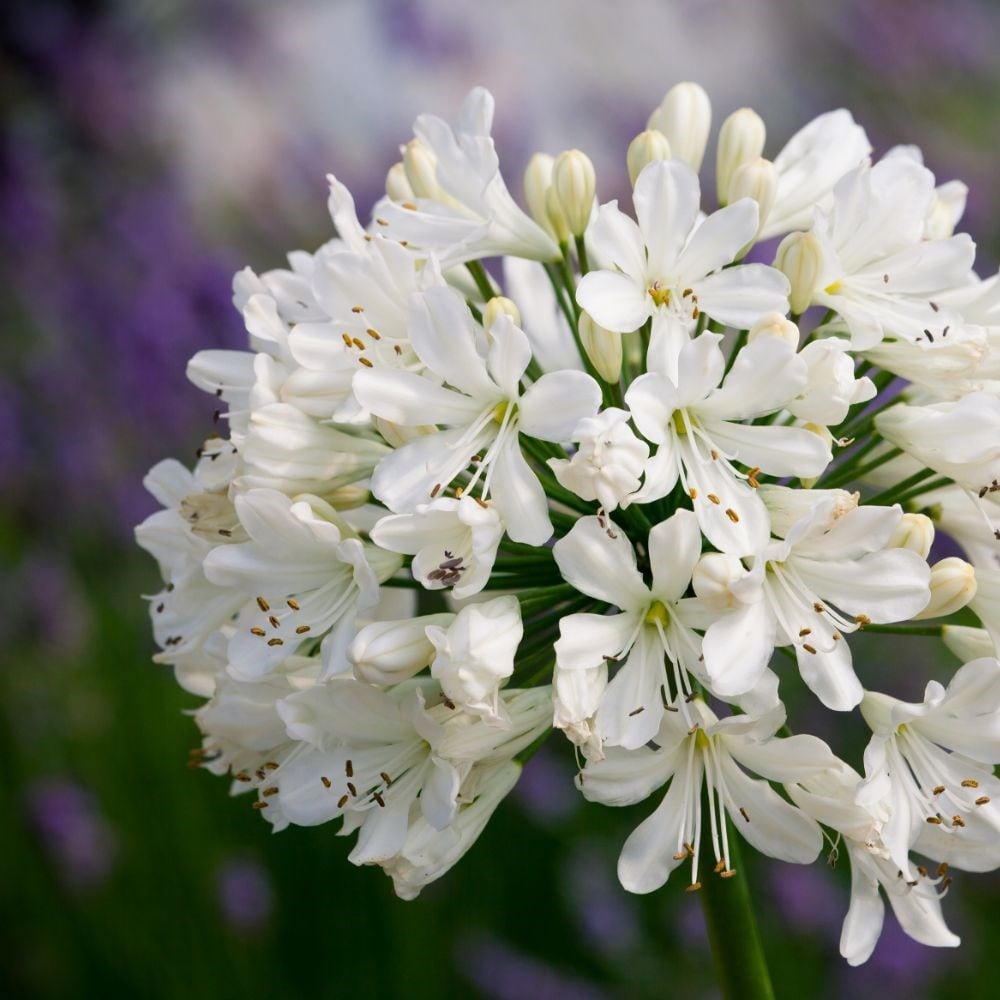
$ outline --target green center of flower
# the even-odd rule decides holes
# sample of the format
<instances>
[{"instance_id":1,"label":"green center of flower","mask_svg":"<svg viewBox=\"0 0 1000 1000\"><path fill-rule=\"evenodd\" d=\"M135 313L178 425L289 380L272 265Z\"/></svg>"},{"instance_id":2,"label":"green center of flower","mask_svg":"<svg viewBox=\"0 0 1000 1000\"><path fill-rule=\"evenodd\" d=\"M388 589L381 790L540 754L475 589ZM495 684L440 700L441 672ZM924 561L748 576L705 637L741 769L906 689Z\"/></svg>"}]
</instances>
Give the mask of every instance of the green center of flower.
<instances>
[{"instance_id":1,"label":"green center of flower","mask_svg":"<svg viewBox=\"0 0 1000 1000\"><path fill-rule=\"evenodd\" d=\"M695 733L695 740L696 746L699 750L704 751L708 750L710 746L709 739L704 730L700 728L698 728Z\"/></svg>"},{"instance_id":2,"label":"green center of flower","mask_svg":"<svg viewBox=\"0 0 1000 1000\"><path fill-rule=\"evenodd\" d=\"M671 419L674 429L677 434L682 436L687 434L688 428L684 413L682 410L675 410Z\"/></svg>"},{"instance_id":3,"label":"green center of flower","mask_svg":"<svg viewBox=\"0 0 1000 1000\"><path fill-rule=\"evenodd\" d=\"M666 607L661 601L654 601L650 606L645 616L644 621L646 625L654 625L658 624L665 628L669 624L670 616Z\"/></svg>"},{"instance_id":4,"label":"green center of flower","mask_svg":"<svg viewBox=\"0 0 1000 1000\"><path fill-rule=\"evenodd\" d=\"M662 288L657 281L648 289L648 293L656 306L664 306L669 305L671 297L671 293L669 288Z\"/></svg>"},{"instance_id":5,"label":"green center of flower","mask_svg":"<svg viewBox=\"0 0 1000 1000\"><path fill-rule=\"evenodd\" d=\"M508 413L514 408L515 404L509 401L504 401L497 404L493 411L493 419L498 424L502 424Z\"/></svg>"}]
</instances>

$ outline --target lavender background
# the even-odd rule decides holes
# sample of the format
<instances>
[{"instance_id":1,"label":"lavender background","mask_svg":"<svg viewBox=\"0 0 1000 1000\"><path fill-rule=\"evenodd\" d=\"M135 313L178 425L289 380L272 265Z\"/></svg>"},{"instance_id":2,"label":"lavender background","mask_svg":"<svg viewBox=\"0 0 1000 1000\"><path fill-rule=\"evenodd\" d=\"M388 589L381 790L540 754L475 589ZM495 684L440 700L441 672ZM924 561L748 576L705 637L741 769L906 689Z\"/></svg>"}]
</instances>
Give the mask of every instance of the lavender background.
<instances>
[{"instance_id":1,"label":"lavender background","mask_svg":"<svg viewBox=\"0 0 1000 1000\"><path fill-rule=\"evenodd\" d=\"M412 904L396 903L378 873L351 869L331 830L293 831L273 839L210 778L182 767L195 730L181 710L192 706L153 665L141 592L155 586L153 566L131 543L131 526L152 509L139 484L145 469L163 455L191 456L211 424L212 403L185 383L184 363L197 348L240 345L242 324L229 305L230 274L245 262L261 270L328 237L324 174L332 170L369 206L418 111L452 114L469 86L485 83L497 96L497 143L512 191L531 152L580 146L595 159L602 200L624 192L624 147L670 84L690 77L710 90L717 119L748 103L767 118L771 153L812 114L846 103L882 150L899 142L918 142L941 181L961 176L971 187L966 226L979 243L983 272L993 269L1000 247L997 174L1000 6L987 0L793 3L789 0L529 0L477 5L457 0L292 0L145 0L117 4L80 1L6 4L0 31L0 317L4 348L0 379L1 745L8 770L0 791L0 905L11 930L0 974L24 995L313 995L339 987L356 996L594 997L713 996L710 961L699 909L672 888L641 900L622 893L613 876L617 849L643 810L598 810L571 793L572 762L556 744L531 760L521 785L460 871ZM976 973L995 945L996 878L960 878L946 907L965 944L959 953L931 952L913 944L891 922L869 967L851 972L835 957L846 872L758 864L750 872L775 973L790 995L993 996L993 984ZM904 648L872 654L901 688L920 687Z\"/></svg>"}]
</instances>

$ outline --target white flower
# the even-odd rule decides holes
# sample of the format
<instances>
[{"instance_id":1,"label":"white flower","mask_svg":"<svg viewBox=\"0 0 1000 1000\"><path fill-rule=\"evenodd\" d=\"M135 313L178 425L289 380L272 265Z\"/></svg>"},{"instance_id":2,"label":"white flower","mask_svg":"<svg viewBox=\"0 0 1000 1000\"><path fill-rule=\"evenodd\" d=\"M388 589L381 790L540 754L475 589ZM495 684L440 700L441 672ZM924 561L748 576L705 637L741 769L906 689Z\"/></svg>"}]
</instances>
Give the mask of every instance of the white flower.
<instances>
[{"instance_id":1,"label":"white flower","mask_svg":"<svg viewBox=\"0 0 1000 1000\"><path fill-rule=\"evenodd\" d=\"M557 703L555 724L590 744L588 727L575 729L594 717L596 735L608 745L634 749L642 746L656 735L665 712L678 712L688 719L687 699L694 693L689 674L704 682L708 680L700 663L700 640L694 628L701 625L703 614L694 600L683 598L701 552L701 536L693 513L682 509L651 529L647 546L653 586L647 587L638 568L632 542L601 517L582 517L554 547L554 557L564 578L577 590L621 609L614 615L577 613L560 620L560 639L555 643L556 663L554 686ZM623 661L609 685L607 660Z\"/></svg>"},{"instance_id":2,"label":"white flower","mask_svg":"<svg viewBox=\"0 0 1000 1000\"><path fill-rule=\"evenodd\" d=\"M851 653L845 638L862 624L907 620L926 606L930 598L928 565L916 551L887 547L903 513L898 507L856 506L836 516L843 506L837 495L825 497L798 521L781 540L773 541L754 558L753 570L741 585L747 603L731 617L716 625L718 633L753 637L755 646L793 645L802 678L828 709L848 711L860 702L864 692L853 670ZM730 661L740 650L729 641L719 647L715 671L742 677L746 685L754 682L751 658L742 657L742 664ZM803 501L808 503L809 491L802 492Z\"/></svg>"},{"instance_id":3,"label":"white flower","mask_svg":"<svg viewBox=\"0 0 1000 1000\"><path fill-rule=\"evenodd\" d=\"M389 515L380 519L371 532L371 538L379 546L390 551L414 556L411 566L412 576L430 590L451 588L454 598L461 599L479 592L489 579L505 528L494 506L464 495L461 499L439 498L427 504L419 504L412 514Z\"/></svg>"},{"instance_id":4,"label":"white flower","mask_svg":"<svg viewBox=\"0 0 1000 1000\"><path fill-rule=\"evenodd\" d=\"M766 510L748 483L760 471L780 476L812 477L820 474L832 458L828 447L820 437L804 428L740 423L744 419L768 414L784 408L807 387L808 369L788 344L773 337L762 337L742 349L727 376L719 335L704 333L681 348L675 377L653 371L636 379L625 395L637 429L658 448L646 466L644 484L630 502L645 503L666 496L679 480L693 502L701 529L716 548L744 556L760 549L770 537ZM753 469L749 474L736 471L734 461Z\"/></svg>"},{"instance_id":5,"label":"white flower","mask_svg":"<svg viewBox=\"0 0 1000 1000\"><path fill-rule=\"evenodd\" d=\"M571 459L549 459L548 463L560 484L586 500L598 500L605 511L614 511L624 498L638 490L644 466L649 454L649 448L628 426L629 412L616 408L607 408L594 417L581 420L571 438L579 444Z\"/></svg>"},{"instance_id":6,"label":"white flower","mask_svg":"<svg viewBox=\"0 0 1000 1000\"><path fill-rule=\"evenodd\" d=\"M863 166L846 175L837 185L831 212L818 215L813 231L823 247L824 259L812 302L838 312L846 322L855 348L863 350L879 343L887 333L914 339L930 329L934 337L963 321L955 311L934 301L938 294L964 281L973 264L975 247L967 234L934 241L923 239L924 222L934 191L934 176L920 165L901 157L890 157L872 167Z\"/></svg>"},{"instance_id":7,"label":"white flower","mask_svg":"<svg viewBox=\"0 0 1000 1000\"><path fill-rule=\"evenodd\" d=\"M617 333L635 330L652 317L654 331L649 353L658 368L674 375L677 355L701 313L734 328L747 329L765 312L787 313L788 281L779 271L756 263L724 269L757 234L758 206L750 199L743 199L712 214L699 224L700 187L697 175L681 160L654 161L644 168L636 183L633 197L638 223L621 213L615 201L602 206L588 232L588 242L606 269L592 271L583 277L577 291L577 302L600 325Z\"/></svg>"},{"instance_id":8,"label":"white flower","mask_svg":"<svg viewBox=\"0 0 1000 1000\"><path fill-rule=\"evenodd\" d=\"M371 684L386 686L408 680L429 665L435 654L435 647L427 635L427 626L448 627L456 616L450 612L409 618L373 622L361 628L351 643L348 654L355 675L358 679Z\"/></svg>"},{"instance_id":9,"label":"white flower","mask_svg":"<svg viewBox=\"0 0 1000 1000\"><path fill-rule=\"evenodd\" d=\"M378 584L397 570L400 560L371 546L364 546L331 507L315 496L293 501L277 491L258 489L236 497L236 510L249 541L216 547L205 559L205 575L217 585L235 588L250 597L237 618L235 633L229 644L230 671L234 676L251 680L264 676L302 645L335 629L323 642L324 670L327 674L348 668L342 652L353 635L356 612L373 606L378 598Z\"/></svg>"},{"instance_id":10,"label":"white flower","mask_svg":"<svg viewBox=\"0 0 1000 1000\"><path fill-rule=\"evenodd\" d=\"M825 207L831 199L832 190L842 176L865 161L871 151L871 146L863 129L845 108L820 115L797 132L773 160L779 177L775 200L759 238L765 240L787 232L806 228L812 223L815 206Z\"/></svg>"},{"instance_id":11,"label":"white flower","mask_svg":"<svg viewBox=\"0 0 1000 1000\"><path fill-rule=\"evenodd\" d=\"M846 350L844 342L833 338L816 339L805 346L798 355L807 365L808 378L805 388L787 406L788 411L799 419L825 426L836 426L845 420L852 405L871 400L876 394L876 387L868 377L855 378L855 361Z\"/></svg>"},{"instance_id":12,"label":"white flower","mask_svg":"<svg viewBox=\"0 0 1000 1000\"><path fill-rule=\"evenodd\" d=\"M601 394L597 383L583 372L565 371L544 375L522 393L520 383L530 359L530 348L524 333L505 315L494 321L488 345L483 330L475 324L461 295L447 288L438 288L415 298L411 319L411 341L427 368L454 388L436 385L431 379L400 371L363 370L355 376L355 392L361 403L378 416L405 426L446 425L448 430L416 437L382 460L373 476L372 492L392 510L407 513L438 495L480 455L472 481L463 488L468 495L481 483L481 499L492 496L512 540L539 545L552 535L543 489L521 453L519 433L550 441L567 441L581 418L596 414Z\"/></svg>"},{"instance_id":13,"label":"white flower","mask_svg":"<svg viewBox=\"0 0 1000 1000\"><path fill-rule=\"evenodd\" d=\"M502 178L490 130L494 111L494 97L483 88L475 88L465 98L455 128L436 116L420 115L414 125L414 133L432 167L437 188L432 197L418 197L415 203L397 204L387 199L376 206L376 214L387 222L385 233L437 254L445 266L481 257L508 254L542 261L558 259L560 253L552 239L515 204Z\"/></svg>"},{"instance_id":14,"label":"white flower","mask_svg":"<svg viewBox=\"0 0 1000 1000\"><path fill-rule=\"evenodd\" d=\"M922 704L905 703L882 693L866 692L860 711L874 733L865 753L866 780L859 790L859 802L885 800L891 812L880 833L894 863L904 870L910 850L973 872L991 870L1000 865L1000 781L993 775L993 765L1000 762L1000 663L992 657L969 662L957 671L946 689L934 680L928 684Z\"/></svg>"},{"instance_id":15,"label":"white flower","mask_svg":"<svg viewBox=\"0 0 1000 1000\"><path fill-rule=\"evenodd\" d=\"M822 833L816 822L777 794L765 780L749 778L744 768L769 780L793 784L835 766L836 759L824 742L807 735L773 738L785 715L781 708L758 720L745 715L718 719L700 698L689 706L694 720L693 728L676 713L667 713L653 739L657 748L643 747L627 752L611 749L604 761L588 762L578 781L586 798L616 807L641 801L669 780L670 787L657 809L634 830L623 847L618 866L620 882L630 892L647 893L664 885L672 871L689 859L691 863L690 889L700 888L703 817L702 786L707 784L708 820L716 873L725 878L737 874L730 863L728 813L733 829L763 854L801 865L813 861L822 849Z\"/></svg>"},{"instance_id":16,"label":"white flower","mask_svg":"<svg viewBox=\"0 0 1000 1000\"><path fill-rule=\"evenodd\" d=\"M520 608L517 597L505 596L481 603L472 604L460 610L448 626L428 625L425 632L435 651L430 673L438 681L445 696L461 708L478 716L486 722L507 728L510 724L500 699L500 685L513 674L515 653L523 635Z\"/></svg>"}]
</instances>

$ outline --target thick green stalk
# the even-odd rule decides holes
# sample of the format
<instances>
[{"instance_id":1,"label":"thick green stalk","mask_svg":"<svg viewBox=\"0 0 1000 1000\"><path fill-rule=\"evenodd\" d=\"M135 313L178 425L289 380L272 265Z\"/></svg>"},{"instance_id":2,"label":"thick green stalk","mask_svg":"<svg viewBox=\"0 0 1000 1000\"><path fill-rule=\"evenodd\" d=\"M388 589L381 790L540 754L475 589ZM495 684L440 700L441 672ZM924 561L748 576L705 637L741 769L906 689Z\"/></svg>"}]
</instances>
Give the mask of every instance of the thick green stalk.
<instances>
[{"instance_id":1,"label":"thick green stalk","mask_svg":"<svg viewBox=\"0 0 1000 1000\"><path fill-rule=\"evenodd\" d=\"M473 278L480 293L483 296L484 302L488 301L496 295L485 269L480 261L471 261L465 265Z\"/></svg>"},{"instance_id":2,"label":"thick green stalk","mask_svg":"<svg viewBox=\"0 0 1000 1000\"><path fill-rule=\"evenodd\" d=\"M724 879L712 873L706 873L700 893L708 929L719 988L726 1000L773 1000L774 993L752 904L746 874L741 862L739 838L734 836L729 841L731 866L737 873L735 877Z\"/></svg>"}]
</instances>

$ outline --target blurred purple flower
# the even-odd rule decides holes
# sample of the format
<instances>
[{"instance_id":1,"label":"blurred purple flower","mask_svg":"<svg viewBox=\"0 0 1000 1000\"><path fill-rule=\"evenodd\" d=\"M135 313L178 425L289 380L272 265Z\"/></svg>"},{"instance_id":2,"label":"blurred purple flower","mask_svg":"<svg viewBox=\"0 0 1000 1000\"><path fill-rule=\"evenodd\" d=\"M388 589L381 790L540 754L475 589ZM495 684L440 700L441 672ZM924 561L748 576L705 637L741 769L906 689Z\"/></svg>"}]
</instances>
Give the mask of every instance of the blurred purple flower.
<instances>
[{"instance_id":1,"label":"blurred purple flower","mask_svg":"<svg viewBox=\"0 0 1000 1000\"><path fill-rule=\"evenodd\" d=\"M573 913L586 939L598 950L608 956L620 955L636 946L640 933L633 899L622 888L615 877L615 850L602 850L599 843L585 842L576 845L564 869L566 890L570 898Z\"/></svg>"},{"instance_id":2,"label":"blurred purple flower","mask_svg":"<svg viewBox=\"0 0 1000 1000\"><path fill-rule=\"evenodd\" d=\"M119 849L116 836L101 814L97 802L90 792L69 778L49 778L35 782L27 787L25 805L29 823L37 835L43 850L53 863L61 880L72 890L95 889L111 875Z\"/></svg>"},{"instance_id":3,"label":"blurred purple flower","mask_svg":"<svg viewBox=\"0 0 1000 1000\"><path fill-rule=\"evenodd\" d=\"M535 822L543 826L556 825L568 819L579 807L582 800L573 783L573 774L562 759L543 745L525 765L521 776L513 792L514 798Z\"/></svg>"},{"instance_id":4,"label":"blurred purple flower","mask_svg":"<svg viewBox=\"0 0 1000 1000\"><path fill-rule=\"evenodd\" d=\"M825 937L838 936L844 915L846 902L827 869L819 865L801 865L786 864L767 866L770 893L780 922L800 933L822 932Z\"/></svg>"},{"instance_id":5,"label":"blurred purple flower","mask_svg":"<svg viewBox=\"0 0 1000 1000\"><path fill-rule=\"evenodd\" d=\"M254 933L260 931L267 922L273 909L273 893L270 879L266 870L262 865L252 859L234 859L227 862L218 870L216 878L218 904L223 917L230 929L242 933Z\"/></svg>"},{"instance_id":6,"label":"blurred purple flower","mask_svg":"<svg viewBox=\"0 0 1000 1000\"><path fill-rule=\"evenodd\" d=\"M536 1000L604 1000L609 994L580 978L568 975L534 958L517 951L497 938L484 935L461 937L455 950L459 969L483 996L496 1000L523 1000L526 996Z\"/></svg>"}]
</instances>

